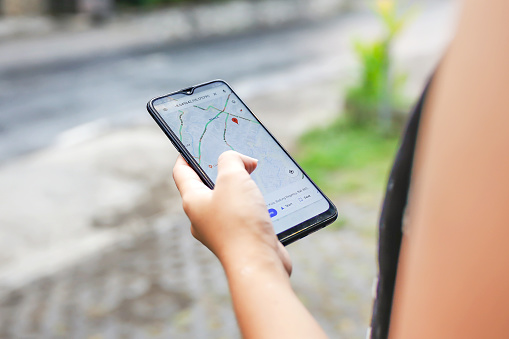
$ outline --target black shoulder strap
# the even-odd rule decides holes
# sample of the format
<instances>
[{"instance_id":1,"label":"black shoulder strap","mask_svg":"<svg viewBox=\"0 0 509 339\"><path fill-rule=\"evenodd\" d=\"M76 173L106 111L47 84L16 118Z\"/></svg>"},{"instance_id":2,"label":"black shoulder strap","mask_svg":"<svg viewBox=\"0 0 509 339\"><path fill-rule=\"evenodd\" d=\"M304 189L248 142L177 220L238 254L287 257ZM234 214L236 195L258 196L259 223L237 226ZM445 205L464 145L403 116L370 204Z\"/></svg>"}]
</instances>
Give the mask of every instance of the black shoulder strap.
<instances>
[{"instance_id":1,"label":"black shoulder strap","mask_svg":"<svg viewBox=\"0 0 509 339\"><path fill-rule=\"evenodd\" d=\"M404 211L407 203L415 148L422 109L430 83L428 83L409 120L389 178L379 224L379 250L378 254L379 272L378 281L371 325L371 339L377 339L388 338L388 333L397 268L402 236L402 224Z\"/></svg>"}]
</instances>

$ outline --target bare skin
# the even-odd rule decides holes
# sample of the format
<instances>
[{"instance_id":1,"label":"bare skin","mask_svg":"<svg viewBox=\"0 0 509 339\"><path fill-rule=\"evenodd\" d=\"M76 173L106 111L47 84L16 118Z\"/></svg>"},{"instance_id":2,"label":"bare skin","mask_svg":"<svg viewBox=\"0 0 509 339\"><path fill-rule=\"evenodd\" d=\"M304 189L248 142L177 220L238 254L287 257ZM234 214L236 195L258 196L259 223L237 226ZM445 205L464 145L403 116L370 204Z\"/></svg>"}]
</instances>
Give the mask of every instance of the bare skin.
<instances>
[{"instance_id":1,"label":"bare skin","mask_svg":"<svg viewBox=\"0 0 509 339\"><path fill-rule=\"evenodd\" d=\"M195 172L180 156L177 160L173 172L174 179L181 194L185 211L192 223L191 230L192 234L215 254L222 264L226 273L239 326L244 338L315 338L326 337L319 325L295 295L290 284L291 263L288 253L276 237L262 194L249 175L256 167L257 160L229 150L221 155L218 162L218 174L215 189L211 190L203 184Z\"/></svg>"},{"instance_id":2,"label":"bare skin","mask_svg":"<svg viewBox=\"0 0 509 339\"><path fill-rule=\"evenodd\" d=\"M391 338L507 338L507 325L509 317L509 80L509 27L507 19L509 12L509 2L504 0L488 1L467 0L464 5L457 34L436 75L425 112L417 152L410 206L410 221L407 234L403 237L402 260L399 265L390 334Z\"/></svg>"},{"instance_id":3,"label":"bare skin","mask_svg":"<svg viewBox=\"0 0 509 339\"><path fill-rule=\"evenodd\" d=\"M509 1L493 0L488 3L476 0L466 0L456 36L435 77L424 113L419 136L410 200L409 219L402 245L390 331L390 338L506 338L509 315L509 87ZM181 157L174 167L174 178L183 198L184 208L192 223L192 234L218 256L226 272L240 329L245 338L325 338L324 332L296 297L289 282L291 264L287 253L277 240L261 194L248 174L256 168L256 160L228 151L219 160L217 184L214 190L209 190Z\"/></svg>"}]
</instances>

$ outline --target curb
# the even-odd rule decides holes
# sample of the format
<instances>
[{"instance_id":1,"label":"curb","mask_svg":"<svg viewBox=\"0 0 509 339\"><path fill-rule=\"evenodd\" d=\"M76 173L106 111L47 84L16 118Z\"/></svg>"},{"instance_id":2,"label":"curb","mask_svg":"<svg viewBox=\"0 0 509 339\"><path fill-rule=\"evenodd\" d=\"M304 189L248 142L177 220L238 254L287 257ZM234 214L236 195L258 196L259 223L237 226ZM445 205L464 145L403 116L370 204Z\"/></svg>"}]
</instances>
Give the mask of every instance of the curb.
<instances>
[{"instance_id":1,"label":"curb","mask_svg":"<svg viewBox=\"0 0 509 339\"><path fill-rule=\"evenodd\" d=\"M68 60L107 55L120 50L139 48L217 36L225 36L250 30L272 28L300 21L324 19L345 11L350 7L351 0L318 0L314 1L294 0L257 1L247 0L238 0L218 4L175 7L136 15L128 14L120 14L101 26L92 27L83 16L78 16L66 22L57 22L47 18L35 17L6 18L0 22L0 71L41 65Z\"/></svg>"}]
</instances>

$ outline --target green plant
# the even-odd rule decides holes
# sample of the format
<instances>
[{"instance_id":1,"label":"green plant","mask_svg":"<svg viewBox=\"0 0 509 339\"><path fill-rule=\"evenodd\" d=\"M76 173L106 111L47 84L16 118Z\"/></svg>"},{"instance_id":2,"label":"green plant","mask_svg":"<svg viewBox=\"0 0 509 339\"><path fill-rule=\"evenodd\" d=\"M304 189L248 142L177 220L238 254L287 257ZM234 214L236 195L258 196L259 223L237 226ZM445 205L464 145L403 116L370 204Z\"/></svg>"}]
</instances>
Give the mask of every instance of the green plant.
<instances>
[{"instance_id":1,"label":"green plant","mask_svg":"<svg viewBox=\"0 0 509 339\"><path fill-rule=\"evenodd\" d=\"M331 196L364 194L371 195L382 191L387 175L388 170L396 149L398 138L396 134L386 135L376 132L374 125L362 125L354 124L349 120L340 118L327 127L310 130L299 138L299 149L296 155L298 161L311 178Z\"/></svg>"},{"instance_id":2,"label":"green plant","mask_svg":"<svg viewBox=\"0 0 509 339\"><path fill-rule=\"evenodd\" d=\"M380 130L387 132L396 127L401 119L399 115L401 110L403 99L402 90L406 80L406 75L402 74L395 75L393 68L390 51L395 37L402 31L412 12L408 11L400 16L397 11L394 0L378 0L373 10L382 22L384 29L383 36L374 41L368 42L356 40L353 45L355 53L361 64L361 73L357 83L346 91L345 104L346 115L352 123L360 125L377 125Z\"/></svg>"}]
</instances>

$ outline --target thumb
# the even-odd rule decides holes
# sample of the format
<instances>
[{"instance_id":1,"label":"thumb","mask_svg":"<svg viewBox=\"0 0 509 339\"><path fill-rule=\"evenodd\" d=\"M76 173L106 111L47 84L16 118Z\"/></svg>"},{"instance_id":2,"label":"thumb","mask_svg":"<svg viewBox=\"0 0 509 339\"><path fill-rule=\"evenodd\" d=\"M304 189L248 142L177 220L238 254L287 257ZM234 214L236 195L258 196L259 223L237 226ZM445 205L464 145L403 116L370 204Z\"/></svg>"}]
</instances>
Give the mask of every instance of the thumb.
<instances>
[{"instance_id":1,"label":"thumb","mask_svg":"<svg viewBox=\"0 0 509 339\"><path fill-rule=\"evenodd\" d=\"M249 174L253 172L257 166L258 160L231 150L225 152L221 154L218 160L218 172L222 172L227 169L232 170L246 170Z\"/></svg>"}]
</instances>

